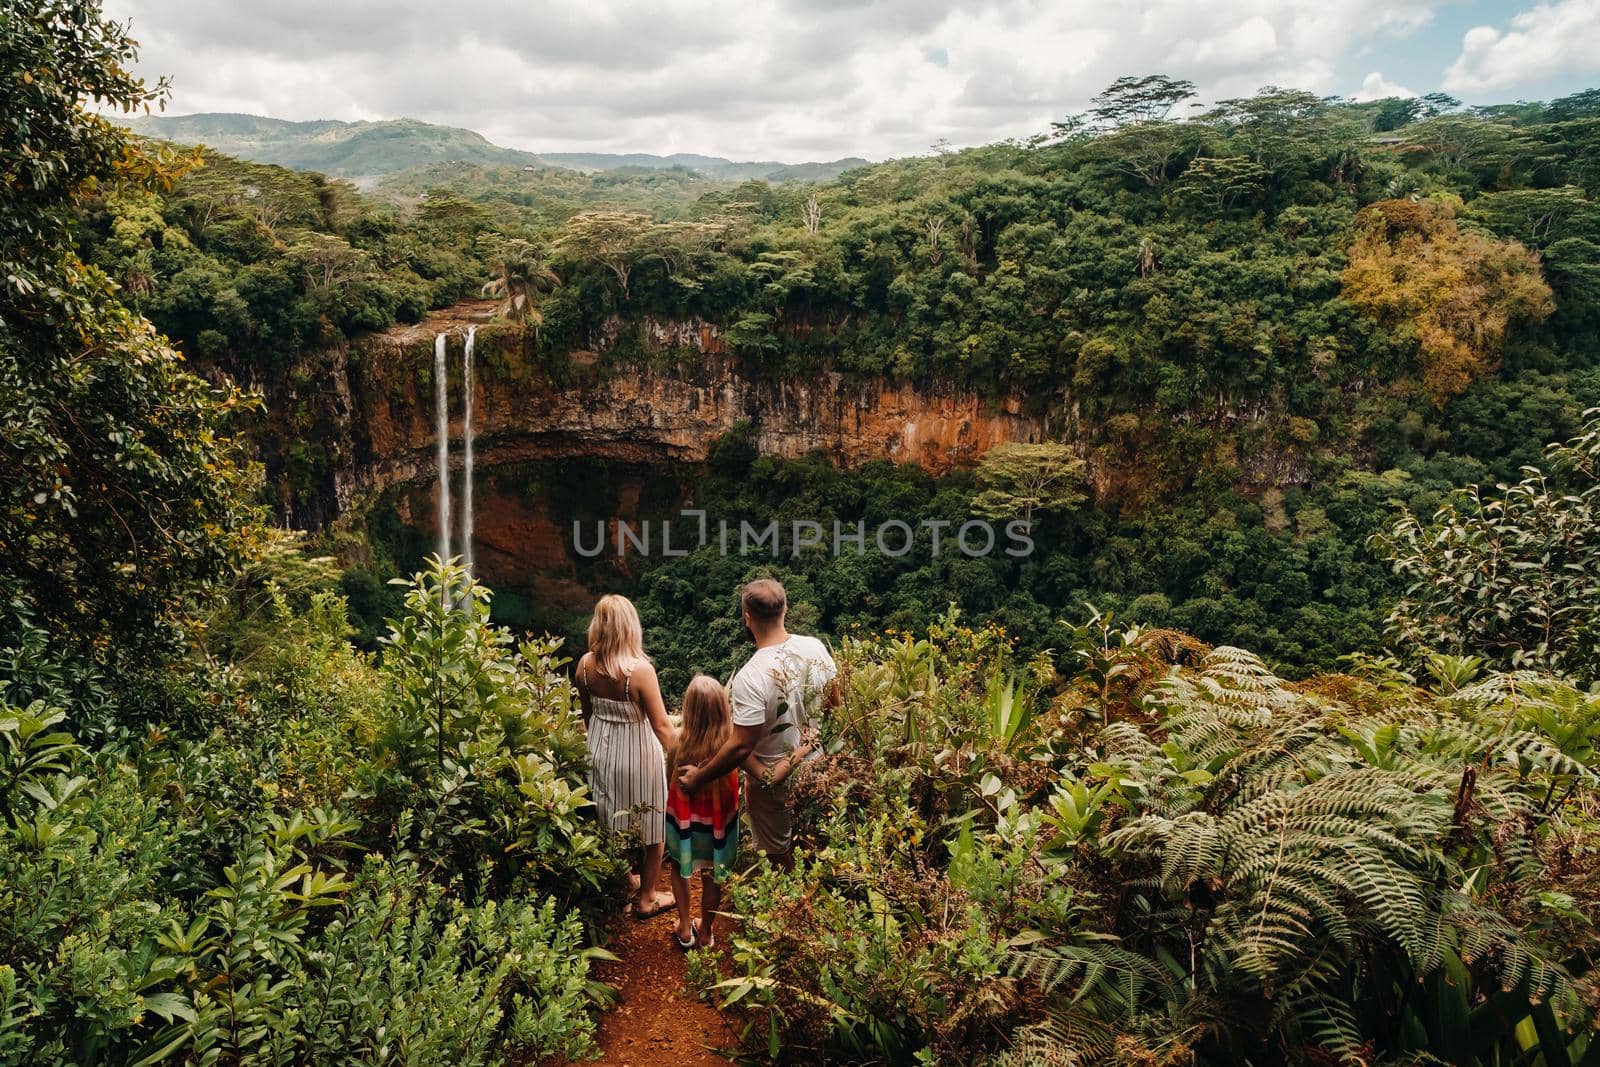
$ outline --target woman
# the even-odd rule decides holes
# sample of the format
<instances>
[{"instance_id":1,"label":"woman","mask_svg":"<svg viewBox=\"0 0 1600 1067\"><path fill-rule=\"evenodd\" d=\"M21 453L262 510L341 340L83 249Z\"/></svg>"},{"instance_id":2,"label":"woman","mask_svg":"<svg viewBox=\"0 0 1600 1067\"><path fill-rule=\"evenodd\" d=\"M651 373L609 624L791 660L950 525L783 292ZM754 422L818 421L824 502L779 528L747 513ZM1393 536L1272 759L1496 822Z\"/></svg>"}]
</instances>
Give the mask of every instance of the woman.
<instances>
[{"instance_id":1,"label":"woman","mask_svg":"<svg viewBox=\"0 0 1600 1067\"><path fill-rule=\"evenodd\" d=\"M577 664L577 682L590 759L590 790L602 824L614 830L635 830L643 846L641 875L631 908L636 918L648 918L673 907L673 896L656 891L663 860L664 817L667 795L664 751L673 746L674 732L666 714L655 669L643 653L641 624L635 606L625 597L609 594L598 601L588 632L589 650Z\"/></svg>"}]
</instances>

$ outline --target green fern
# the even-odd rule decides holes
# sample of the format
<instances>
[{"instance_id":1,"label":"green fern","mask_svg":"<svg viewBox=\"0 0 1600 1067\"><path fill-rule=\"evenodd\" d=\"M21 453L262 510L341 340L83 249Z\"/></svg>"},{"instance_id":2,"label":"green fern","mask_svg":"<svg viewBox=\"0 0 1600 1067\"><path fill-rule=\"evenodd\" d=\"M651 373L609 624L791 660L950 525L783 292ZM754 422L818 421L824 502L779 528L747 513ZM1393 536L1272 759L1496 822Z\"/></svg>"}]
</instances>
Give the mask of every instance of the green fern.
<instances>
[{"instance_id":1,"label":"green fern","mask_svg":"<svg viewBox=\"0 0 1600 1067\"><path fill-rule=\"evenodd\" d=\"M1145 703L1158 724L1154 733L1115 723L1101 733L1099 771L1113 783L1125 814L1099 837L1100 854L1121 873L1115 941L1018 950L1014 970L1064 1006L1133 1029L1180 1016L1197 1003L1232 1003L1241 1020L1205 1028L1214 1043L1229 1029L1273 1038L1287 1057L1299 1045L1352 1063L1369 1056L1373 1024L1355 999L1396 980L1415 983L1450 970L1451 983L1481 979L1486 989L1520 989L1529 1004L1550 1001L1571 1019L1581 1015L1570 974L1503 908L1539 885L1539 830L1564 789L1593 786L1594 707L1571 687L1528 675L1496 675L1433 698L1402 683L1356 681L1354 703L1299 692L1243 650L1218 648L1203 656L1193 672L1175 672L1151 686ZM1083 1030L1077 1014L1067 1014L1072 1033ZM1173 974L1157 962L1185 960ZM1488 877L1499 887L1492 899L1484 891Z\"/></svg>"}]
</instances>

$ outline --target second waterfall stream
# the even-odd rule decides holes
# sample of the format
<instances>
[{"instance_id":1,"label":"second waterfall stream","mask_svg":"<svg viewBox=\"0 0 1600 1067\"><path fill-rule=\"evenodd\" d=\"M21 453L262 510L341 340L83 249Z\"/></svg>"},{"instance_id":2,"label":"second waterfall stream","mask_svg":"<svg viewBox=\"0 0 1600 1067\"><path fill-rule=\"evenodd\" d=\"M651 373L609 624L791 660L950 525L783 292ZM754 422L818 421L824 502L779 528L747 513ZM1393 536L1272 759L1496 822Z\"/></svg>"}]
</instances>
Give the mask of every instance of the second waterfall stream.
<instances>
[{"instance_id":1,"label":"second waterfall stream","mask_svg":"<svg viewBox=\"0 0 1600 1067\"><path fill-rule=\"evenodd\" d=\"M463 427L463 480L461 498L462 515L461 530L463 565L470 581L473 575L474 559L474 373L474 352L476 325L468 325L464 342L463 371L464 412Z\"/></svg>"},{"instance_id":2,"label":"second waterfall stream","mask_svg":"<svg viewBox=\"0 0 1600 1067\"><path fill-rule=\"evenodd\" d=\"M452 531L454 519L451 494L449 459L449 404L448 331L435 336L434 355L436 456L438 471L438 532L437 553L441 561L452 559ZM476 325L466 328L463 357L463 481L461 495L461 560L470 582L474 564L474 450L475 444L474 409L475 377L474 356Z\"/></svg>"}]
</instances>

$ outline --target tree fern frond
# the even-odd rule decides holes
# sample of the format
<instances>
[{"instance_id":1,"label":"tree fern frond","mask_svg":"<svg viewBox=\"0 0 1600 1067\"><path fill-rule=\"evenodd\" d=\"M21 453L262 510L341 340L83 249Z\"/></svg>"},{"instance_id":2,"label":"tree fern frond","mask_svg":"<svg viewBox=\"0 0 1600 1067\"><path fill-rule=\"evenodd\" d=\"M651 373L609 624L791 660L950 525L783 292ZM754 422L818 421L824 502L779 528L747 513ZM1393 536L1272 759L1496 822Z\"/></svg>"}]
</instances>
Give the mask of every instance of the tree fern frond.
<instances>
[{"instance_id":1,"label":"tree fern frond","mask_svg":"<svg viewBox=\"0 0 1600 1067\"><path fill-rule=\"evenodd\" d=\"M1320 995L1305 998L1294 1005L1294 1014L1302 1028L1316 1039L1318 1047L1336 1056L1341 1063L1354 1064L1366 1064L1369 1056L1368 1042L1353 1008L1346 1000L1323 991Z\"/></svg>"},{"instance_id":2,"label":"tree fern frond","mask_svg":"<svg viewBox=\"0 0 1600 1067\"><path fill-rule=\"evenodd\" d=\"M1157 963L1145 956L1110 942L1015 950L1010 957L1009 965L1013 975L1036 983L1047 993L1054 992L1066 983L1076 981L1078 986L1070 999L1073 1004L1097 992L1113 992L1119 1005L1132 1014L1148 988L1164 996L1172 994L1172 979Z\"/></svg>"}]
</instances>

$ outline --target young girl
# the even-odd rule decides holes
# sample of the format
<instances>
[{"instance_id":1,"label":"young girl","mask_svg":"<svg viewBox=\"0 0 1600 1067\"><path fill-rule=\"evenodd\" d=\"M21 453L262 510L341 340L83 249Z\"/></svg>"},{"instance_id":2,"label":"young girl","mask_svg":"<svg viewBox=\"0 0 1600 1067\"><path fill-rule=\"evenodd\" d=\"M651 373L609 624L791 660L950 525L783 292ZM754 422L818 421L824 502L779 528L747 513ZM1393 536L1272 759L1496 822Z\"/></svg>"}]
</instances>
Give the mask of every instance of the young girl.
<instances>
[{"instance_id":1,"label":"young girl","mask_svg":"<svg viewBox=\"0 0 1600 1067\"><path fill-rule=\"evenodd\" d=\"M730 704L721 683L706 675L696 675L684 693L680 733L667 775L669 786L665 832L665 847L678 913L675 941L680 949L714 947L713 921L722 896L718 882L731 870L736 858L738 841L739 780L736 768L718 780L706 783L689 796L677 786L677 766L702 764L722 748L732 731ZM690 877L702 870L702 913L698 923L691 918Z\"/></svg>"}]
</instances>

